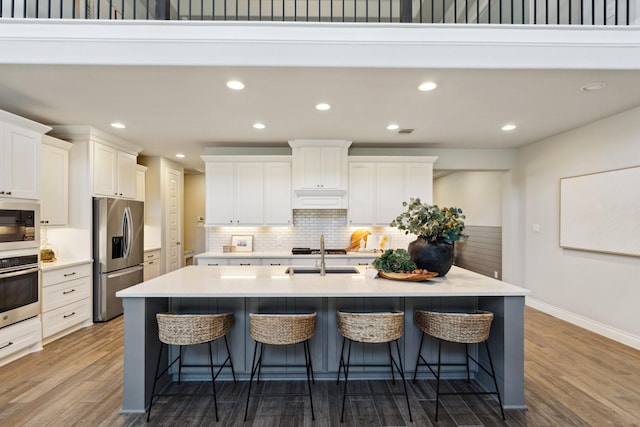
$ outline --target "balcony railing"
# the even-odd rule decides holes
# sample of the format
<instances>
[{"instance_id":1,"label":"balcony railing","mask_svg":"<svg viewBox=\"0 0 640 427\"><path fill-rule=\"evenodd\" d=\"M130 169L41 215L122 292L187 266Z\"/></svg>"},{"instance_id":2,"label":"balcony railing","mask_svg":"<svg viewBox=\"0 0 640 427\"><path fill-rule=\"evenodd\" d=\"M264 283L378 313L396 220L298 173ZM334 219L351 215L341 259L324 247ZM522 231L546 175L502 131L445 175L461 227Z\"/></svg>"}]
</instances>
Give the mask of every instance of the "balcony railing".
<instances>
[{"instance_id":1,"label":"balcony railing","mask_svg":"<svg viewBox=\"0 0 640 427\"><path fill-rule=\"evenodd\" d=\"M0 0L0 18L56 18L89 19L166 20L240 21L282 21L415 23L512 24L575 25L630 25L630 0L394 0Z\"/></svg>"}]
</instances>

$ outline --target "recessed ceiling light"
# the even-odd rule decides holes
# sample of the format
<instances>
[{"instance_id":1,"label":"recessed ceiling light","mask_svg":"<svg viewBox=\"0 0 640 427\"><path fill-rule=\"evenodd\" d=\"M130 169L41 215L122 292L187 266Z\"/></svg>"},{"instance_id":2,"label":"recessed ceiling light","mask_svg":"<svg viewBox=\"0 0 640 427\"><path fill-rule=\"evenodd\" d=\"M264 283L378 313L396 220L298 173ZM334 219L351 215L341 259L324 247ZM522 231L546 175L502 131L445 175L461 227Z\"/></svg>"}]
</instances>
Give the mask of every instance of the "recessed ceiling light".
<instances>
[{"instance_id":1,"label":"recessed ceiling light","mask_svg":"<svg viewBox=\"0 0 640 427\"><path fill-rule=\"evenodd\" d=\"M126 128L126 126L122 123L118 122L114 122L110 124L113 128L122 129Z\"/></svg>"},{"instance_id":2,"label":"recessed ceiling light","mask_svg":"<svg viewBox=\"0 0 640 427\"><path fill-rule=\"evenodd\" d=\"M434 82L425 82L421 84L420 85L418 88L420 91L429 91L434 90L437 86L438 85Z\"/></svg>"},{"instance_id":3,"label":"recessed ceiling light","mask_svg":"<svg viewBox=\"0 0 640 427\"><path fill-rule=\"evenodd\" d=\"M588 84L581 87L580 90L583 91L596 91L602 89L606 86L606 83L602 82L598 82L596 83Z\"/></svg>"},{"instance_id":4,"label":"recessed ceiling light","mask_svg":"<svg viewBox=\"0 0 640 427\"><path fill-rule=\"evenodd\" d=\"M235 90L240 90L244 89L245 85L241 82L236 80L231 80L226 83L226 84L228 88Z\"/></svg>"},{"instance_id":5,"label":"recessed ceiling light","mask_svg":"<svg viewBox=\"0 0 640 427\"><path fill-rule=\"evenodd\" d=\"M180 158L185 158L185 154L179 153L175 155L177 156L175 157Z\"/></svg>"},{"instance_id":6,"label":"recessed ceiling light","mask_svg":"<svg viewBox=\"0 0 640 427\"><path fill-rule=\"evenodd\" d=\"M315 107L317 110L324 111L329 110L331 107L332 106L326 103L320 103L315 106Z\"/></svg>"},{"instance_id":7,"label":"recessed ceiling light","mask_svg":"<svg viewBox=\"0 0 640 427\"><path fill-rule=\"evenodd\" d=\"M259 123L254 123L253 126L255 129L265 129L266 127L266 125L262 123L257 122Z\"/></svg>"},{"instance_id":8,"label":"recessed ceiling light","mask_svg":"<svg viewBox=\"0 0 640 427\"><path fill-rule=\"evenodd\" d=\"M385 128L388 130L395 130L399 129L399 125L395 124L390 124Z\"/></svg>"},{"instance_id":9,"label":"recessed ceiling light","mask_svg":"<svg viewBox=\"0 0 640 427\"><path fill-rule=\"evenodd\" d=\"M511 131L515 129L516 129L516 125L511 124L507 124L503 126L502 126L501 130L504 131Z\"/></svg>"}]
</instances>

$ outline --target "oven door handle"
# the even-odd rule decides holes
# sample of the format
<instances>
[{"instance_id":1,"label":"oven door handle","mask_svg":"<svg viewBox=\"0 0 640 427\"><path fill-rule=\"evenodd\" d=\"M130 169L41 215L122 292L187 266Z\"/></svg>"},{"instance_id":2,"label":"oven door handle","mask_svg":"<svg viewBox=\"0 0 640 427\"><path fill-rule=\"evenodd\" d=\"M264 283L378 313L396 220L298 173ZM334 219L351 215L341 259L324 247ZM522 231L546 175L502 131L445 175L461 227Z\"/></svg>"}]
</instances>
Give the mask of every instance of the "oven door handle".
<instances>
[{"instance_id":1,"label":"oven door handle","mask_svg":"<svg viewBox=\"0 0 640 427\"><path fill-rule=\"evenodd\" d=\"M18 276L32 273L37 272L39 271L39 267L29 269L16 271L8 273L0 274L0 279L2 279L14 277Z\"/></svg>"}]
</instances>

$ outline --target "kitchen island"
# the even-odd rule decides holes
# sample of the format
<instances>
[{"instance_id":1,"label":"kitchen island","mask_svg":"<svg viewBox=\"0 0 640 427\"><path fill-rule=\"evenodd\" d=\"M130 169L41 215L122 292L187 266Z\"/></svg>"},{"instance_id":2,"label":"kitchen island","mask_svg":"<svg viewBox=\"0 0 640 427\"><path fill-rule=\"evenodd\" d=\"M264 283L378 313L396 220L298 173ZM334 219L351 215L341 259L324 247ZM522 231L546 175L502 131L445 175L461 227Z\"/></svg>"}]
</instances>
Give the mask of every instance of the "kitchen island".
<instances>
[{"instance_id":1,"label":"kitchen island","mask_svg":"<svg viewBox=\"0 0 640 427\"><path fill-rule=\"evenodd\" d=\"M163 311L186 312L234 312L235 325L228 337L236 373L240 379L247 379L250 371L253 343L249 334L247 317L250 312L318 312L317 330L310 343L316 379L335 379L338 367L341 337L336 330L336 310L400 310L405 312L405 330L400 342L408 375L412 377L420 339L420 330L413 324L413 312L419 309L432 309L462 311L481 309L493 312L495 316L489 341L505 408L524 408L524 327L523 320L524 300L528 290L455 267L445 277L423 282L402 282L369 277L364 266L355 266L357 273L327 274L285 274L286 266L189 266L118 292L117 296L123 298L125 331L123 412L144 412L151 389L159 345L155 314ZM304 353L293 347L277 348L265 355L271 364L300 364ZM378 349L357 350L351 357L357 363L387 363L386 348L382 346ZM263 371L264 379L303 379L304 369L282 366ZM353 378L385 378L390 375L388 367L353 369ZM206 379L209 371L196 368L182 373L188 379ZM194 350L186 363L200 362L205 357L206 349ZM447 350L448 356L463 360L463 353L453 347ZM446 375L452 379L466 376L466 371L451 371ZM428 340L429 349L426 354L433 356L437 347L432 340ZM485 384L487 380L481 372L475 375L478 382ZM422 370L418 378L429 378Z\"/></svg>"}]
</instances>

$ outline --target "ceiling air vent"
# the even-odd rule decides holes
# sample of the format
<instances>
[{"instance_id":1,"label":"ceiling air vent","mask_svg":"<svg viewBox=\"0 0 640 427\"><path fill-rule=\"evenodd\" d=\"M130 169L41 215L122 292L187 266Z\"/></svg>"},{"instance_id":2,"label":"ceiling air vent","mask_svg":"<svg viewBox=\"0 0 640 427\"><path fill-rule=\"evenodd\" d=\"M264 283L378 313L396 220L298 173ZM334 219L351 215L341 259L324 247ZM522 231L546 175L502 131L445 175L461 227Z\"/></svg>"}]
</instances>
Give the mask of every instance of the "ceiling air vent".
<instances>
[{"instance_id":1,"label":"ceiling air vent","mask_svg":"<svg viewBox=\"0 0 640 427\"><path fill-rule=\"evenodd\" d=\"M399 129L397 133L400 134L411 134L414 130L415 129L410 129L404 128L406 129Z\"/></svg>"}]
</instances>

